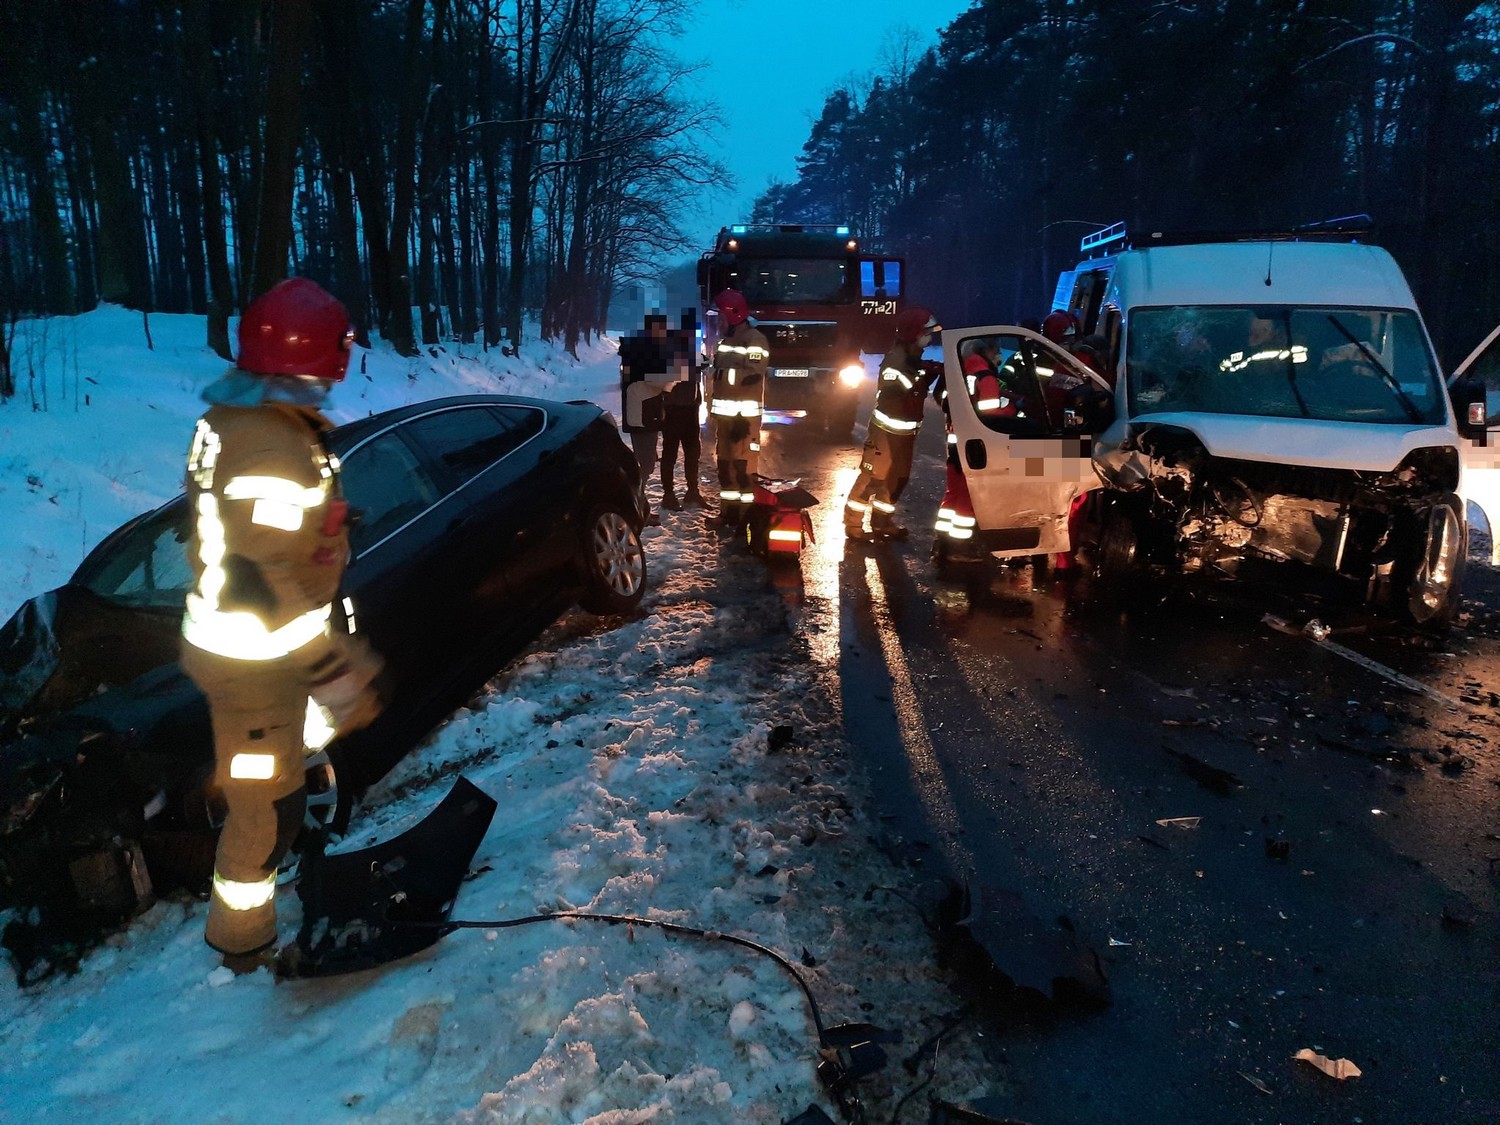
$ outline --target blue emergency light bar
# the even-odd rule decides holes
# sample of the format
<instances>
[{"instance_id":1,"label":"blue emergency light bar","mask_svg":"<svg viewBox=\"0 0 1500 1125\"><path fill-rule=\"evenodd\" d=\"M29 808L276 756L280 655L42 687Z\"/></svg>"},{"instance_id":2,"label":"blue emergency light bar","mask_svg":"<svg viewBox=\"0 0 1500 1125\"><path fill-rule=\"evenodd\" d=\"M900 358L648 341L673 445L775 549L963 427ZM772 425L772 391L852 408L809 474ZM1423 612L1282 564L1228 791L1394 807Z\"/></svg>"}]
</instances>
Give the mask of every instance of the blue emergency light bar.
<instances>
[{"instance_id":1,"label":"blue emergency light bar","mask_svg":"<svg viewBox=\"0 0 1500 1125\"><path fill-rule=\"evenodd\" d=\"M1080 252L1087 253L1098 250L1115 242L1124 242L1127 237L1126 224L1122 221L1101 229L1083 237L1080 243Z\"/></svg>"},{"instance_id":2,"label":"blue emergency light bar","mask_svg":"<svg viewBox=\"0 0 1500 1125\"><path fill-rule=\"evenodd\" d=\"M850 234L850 228L847 226L836 226L835 232L837 235L846 236Z\"/></svg>"},{"instance_id":3,"label":"blue emergency light bar","mask_svg":"<svg viewBox=\"0 0 1500 1125\"><path fill-rule=\"evenodd\" d=\"M738 234L743 234L748 232L748 227L745 225L733 225L730 229L731 233Z\"/></svg>"}]
</instances>

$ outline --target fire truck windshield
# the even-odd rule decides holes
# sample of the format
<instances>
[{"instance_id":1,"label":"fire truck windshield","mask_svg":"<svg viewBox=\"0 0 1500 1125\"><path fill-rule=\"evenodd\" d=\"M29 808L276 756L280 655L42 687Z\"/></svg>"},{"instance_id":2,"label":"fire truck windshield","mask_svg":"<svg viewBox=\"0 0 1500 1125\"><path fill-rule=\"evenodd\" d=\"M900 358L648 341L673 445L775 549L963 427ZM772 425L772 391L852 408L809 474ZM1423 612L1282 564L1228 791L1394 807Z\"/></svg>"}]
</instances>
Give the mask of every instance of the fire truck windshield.
<instances>
[{"instance_id":1,"label":"fire truck windshield","mask_svg":"<svg viewBox=\"0 0 1500 1125\"><path fill-rule=\"evenodd\" d=\"M841 302L847 299L847 267L845 261L834 259L805 259L779 258L762 260L740 260L737 271L739 287L751 305Z\"/></svg>"}]
</instances>

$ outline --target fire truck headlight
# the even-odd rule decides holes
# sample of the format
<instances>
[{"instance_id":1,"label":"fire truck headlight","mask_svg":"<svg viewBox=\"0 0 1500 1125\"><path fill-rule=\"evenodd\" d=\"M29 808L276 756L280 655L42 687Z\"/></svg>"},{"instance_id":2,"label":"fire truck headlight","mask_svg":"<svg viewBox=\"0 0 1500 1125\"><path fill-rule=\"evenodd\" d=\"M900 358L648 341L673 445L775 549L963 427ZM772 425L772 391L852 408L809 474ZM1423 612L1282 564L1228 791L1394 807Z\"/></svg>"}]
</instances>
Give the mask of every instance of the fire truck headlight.
<instances>
[{"instance_id":1,"label":"fire truck headlight","mask_svg":"<svg viewBox=\"0 0 1500 1125\"><path fill-rule=\"evenodd\" d=\"M865 370L863 366L858 364L851 364L842 368L838 374L839 380L845 387L859 387L865 379Z\"/></svg>"}]
</instances>

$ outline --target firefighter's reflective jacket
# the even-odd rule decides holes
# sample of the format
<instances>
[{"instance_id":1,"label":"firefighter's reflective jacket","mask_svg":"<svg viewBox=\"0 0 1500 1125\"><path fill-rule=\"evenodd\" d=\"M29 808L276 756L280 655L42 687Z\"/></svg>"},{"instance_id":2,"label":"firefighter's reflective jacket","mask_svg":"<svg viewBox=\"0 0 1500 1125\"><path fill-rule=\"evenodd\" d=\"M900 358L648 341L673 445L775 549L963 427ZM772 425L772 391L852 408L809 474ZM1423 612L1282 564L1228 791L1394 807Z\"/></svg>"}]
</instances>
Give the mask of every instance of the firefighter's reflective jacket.
<instances>
[{"instance_id":1,"label":"firefighter's reflective jacket","mask_svg":"<svg viewBox=\"0 0 1500 1125\"><path fill-rule=\"evenodd\" d=\"M914 435L920 427L924 403L932 377L922 368L920 351L914 344L898 340L881 361L877 388L871 424L890 433L901 435Z\"/></svg>"},{"instance_id":2,"label":"firefighter's reflective jacket","mask_svg":"<svg viewBox=\"0 0 1500 1125\"><path fill-rule=\"evenodd\" d=\"M713 364L710 413L719 418L742 418L759 419L762 413L766 376L770 356L767 337L746 321L736 326L719 340L714 353Z\"/></svg>"},{"instance_id":3,"label":"firefighter's reflective jacket","mask_svg":"<svg viewBox=\"0 0 1500 1125\"><path fill-rule=\"evenodd\" d=\"M333 605L348 553L347 506L338 487L336 459L325 450L322 439L330 424L317 409L285 402L266 402L255 406L213 405L197 424L189 457L186 485L192 513L192 534L188 554L197 581L187 600L183 626L184 641L205 652L242 661L262 662L288 659L313 675L326 671L336 643L331 627Z\"/></svg>"}]
</instances>

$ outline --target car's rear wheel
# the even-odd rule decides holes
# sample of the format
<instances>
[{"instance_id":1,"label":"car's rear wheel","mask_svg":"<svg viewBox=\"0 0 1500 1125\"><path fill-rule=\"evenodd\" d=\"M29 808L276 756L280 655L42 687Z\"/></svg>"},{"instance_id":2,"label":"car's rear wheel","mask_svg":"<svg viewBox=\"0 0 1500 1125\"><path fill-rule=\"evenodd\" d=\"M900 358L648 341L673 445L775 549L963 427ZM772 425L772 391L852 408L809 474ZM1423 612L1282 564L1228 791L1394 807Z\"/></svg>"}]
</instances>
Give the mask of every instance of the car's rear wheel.
<instances>
[{"instance_id":1,"label":"car's rear wheel","mask_svg":"<svg viewBox=\"0 0 1500 1125\"><path fill-rule=\"evenodd\" d=\"M638 526L616 505L602 505L592 510L583 527L580 562L584 589L578 603L588 612L599 614L624 614L633 612L639 605L644 594L647 577L645 555Z\"/></svg>"}]
</instances>

